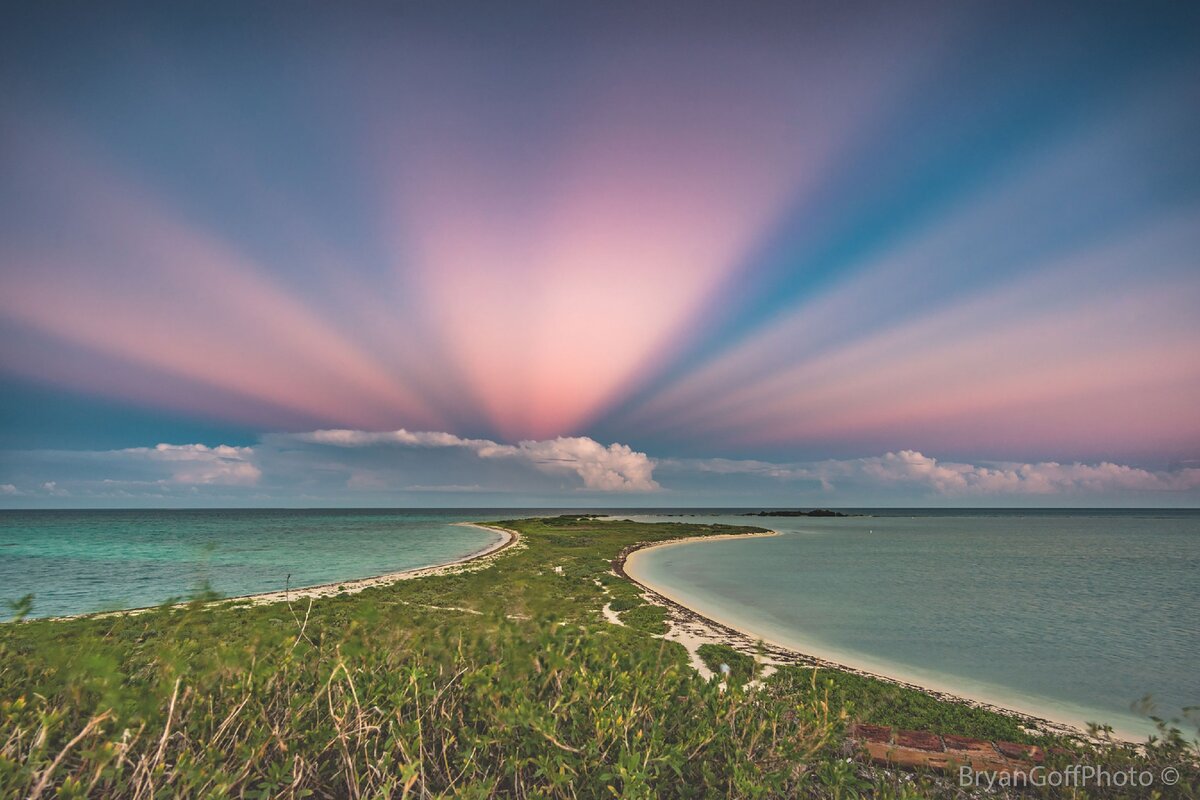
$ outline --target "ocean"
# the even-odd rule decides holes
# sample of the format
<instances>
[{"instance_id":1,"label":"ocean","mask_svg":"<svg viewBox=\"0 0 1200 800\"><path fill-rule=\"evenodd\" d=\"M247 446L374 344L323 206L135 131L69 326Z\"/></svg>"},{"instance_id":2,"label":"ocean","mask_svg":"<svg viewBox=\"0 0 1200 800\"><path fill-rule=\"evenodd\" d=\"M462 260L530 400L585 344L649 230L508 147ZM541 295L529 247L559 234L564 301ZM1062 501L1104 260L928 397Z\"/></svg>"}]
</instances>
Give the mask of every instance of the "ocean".
<instances>
[{"instance_id":1,"label":"ocean","mask_svg":"<svg viewBox=\"0 0 1200 800\"><path fill-rule=\"evenodd\" d=\"M452 523L512 516L512 511L366 510L98 510L90 511L0 511L0 602L34 594L33 617L56 616L149 606L198 594L207 588L228 597L356 579L452 561L481 550L498 538L494 533ZM6 618L9 609L0 607L0 619Z\"/></svg>"},{"instance_id":2,"label":"ocean","mask_svg":"<svg viewBox=\"0 0 1200 800\"><path fill-rule=\"evenodd\" d=\"M1161 717L1178 717L1185 706L1200 705L1200 511L868 511L869 516L839 518L637 515L637 519L755 524L780 531L779 537L703 542L650 550L639 557L637 575L696 610L767 639L819 657L1063 722L1111 724L1119 734L1142 738L1154 725L1132 707L1148 694Z\"/></svg>"}]
</instances>

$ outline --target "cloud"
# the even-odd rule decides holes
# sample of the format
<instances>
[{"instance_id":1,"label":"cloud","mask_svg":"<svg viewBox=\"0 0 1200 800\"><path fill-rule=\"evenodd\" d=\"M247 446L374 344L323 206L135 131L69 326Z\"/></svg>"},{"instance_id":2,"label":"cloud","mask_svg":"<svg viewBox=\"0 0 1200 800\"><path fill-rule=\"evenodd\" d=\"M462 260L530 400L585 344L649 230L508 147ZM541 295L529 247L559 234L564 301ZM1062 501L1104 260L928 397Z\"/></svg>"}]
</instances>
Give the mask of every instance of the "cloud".
<instances>
[{"instance_id":1,"label":"cloud","mask_svg":"<svg viewBox=\"0 0 1200 800\"><path fill-rule=\"evenodd\" d=\"M296 433L263 434L254 446L173 444L99 451L11 451L0 454L0 497L10 503L245 505L296 504L321 505L496 505L563 506L588 504L746 506L851 505L1178 504L1200 500L1200 466L1185 461L1166 471L1109 462L1092 463L960 461L943 460L911 448L862 458L799 462L725 458L693 459L654 458L623 443L604 444L588 437L562 437L509 444L434 431L330 429Z\"/></svg>"},{"instance_id":2,"label":"cloud","mask_svg":"<svg viewBox=\"0 0 1200 800\"><path fill-rule=\"evenodd\" d=\"M380 445L394 445L412 447L453 447L476 448L488 446L498 446L495 442L479 439L465 439L449 433L428 431L420 432L411 432L404 429L380 432L339 429L331 429L286 435L280 435L299 441L341 447L366 447Z\"/></svg>"},{"instance_id":3,"label":"cloud","mask_svg":"<svg viewBox=\"0 0 1200 800\"><path fill-rule=\"evenodd\" d=\"M587 488L602 491L630 491L641 492L658 490L660 486L652 477L654 462L644 453L638 452L626 445L614 443L607 447L587 437L559 437L552 440L520 442L515 454L495 454L484 457L502 457L509 456L527 459L541 468L549 471L568 470L577 473Z\"/></svg>"},{"instance_id":4,"label":"cloud","mask_svg":"<svg viewBox=\"0 0 1200 800\"><path fill-rule=\"evenodd\" d=\"M626 445L615 443L605 446L588 437L558 437L554 439L521 441L516 445L507 445L484 439L470 439L443 432L413 432L400 429L387 432L374 432L351 430L323 430L291 435L296 441L345 448L389 446L408 448L456 448L472 453L480 459L509 459L527 463L544 472L574 474L580 479L584 489L606 492L645 492L661 488L653 478L654 462L644 453L638 452Z\"/></svg>"},{"instance_id":5,"label":"cloud","mask_svg":"<svg viewBox=\"0 0 1200 800\"><path fill-rule=\"evenodd\" d=\"M904 450L850 463L850 468L884 482L903 482L926 486L941 494L1030 494L1097 493L1135 491L1181 491L1200 488L1200 469L1187 469L1170 472L1157 472L1135 467L1106 462L1091 465L1082 463L1062 464L1055 462L1021 463L1006 462L978 465L942 461L914 450Z\"/></svg>"},{"instance_id":6,"label":"cloud","mask_svg":"<svg viewBox=\"0 0 1200 800\"><path fill-rule=\"evenodd\" d=\"M131 457L144 457L148 460L164 464L171 474L170 480L183 484L255 485L261 477L261 470L251 462L254 452L252 447L235 447L224 445L211 447L201 444L176 445L159 444L154 448L134 448L118 451Z\"/></svg>"},{"instance_id":7,"label":"cloud","mask_svg":"<svg viewBox=\"0 0 1200 800\"><path fill-rule=\"evenodd\" d=\"M655 492L661 488L654 478L655 461L621 442L605 445L587 437L564 437L507 444L434 431L368 431L344 429L264 434L254 446L161 443L155 446L96 451L41 450L0 452L0 486L13 485L12 493L0 487L0 498L71 497L77 502L128 502L141 497L147 503L225 503L240 504L365 502L375 504L439 504L438 497L476 495L481 505L525 497L535 504L554 504L558 498ZM17 491L16 485L41 486L36 493Z\"/></svg>"},{"instance_id":8,"label":"cloud","mask_svg":"<svg viewBox=\"0 0 1200 800\"><path fill-rule=\"evenodd\" d=\"M903 488L944 496L1103 494L1138 492L1185 492L1200 489L1200 468L1189 467L1167 471L1156 471L1108 462L1094 464L1046 462L987 462L976 464L940 460L916 450L900 450L873 457L803 463L776 463L753 460L712 459L661 461L671 472L692 472L731 476L752 476L782 481L813 481L829 492L853 488Z\"/></svg>"},{"instance_id":9,"label":"cloud","mask_svg":"<svg viewBox=\"0 0 1200 800\"><path fill-rule=\"evenodd\" d=\"M156 446L94 451L76 450L41 450L0 453L1 478L14 479L12 493L0 487L0 494L33 497L40 495L94 497L110 494L126 496L131 492L137 495L169 496L175 488L188 489L195 487L254 487L262 476L262 470L254 463L256 455L252 447L160 444ZM17 483L38 487L37 491L24 492L14 489Z\"/></svg>"}]
</instances>

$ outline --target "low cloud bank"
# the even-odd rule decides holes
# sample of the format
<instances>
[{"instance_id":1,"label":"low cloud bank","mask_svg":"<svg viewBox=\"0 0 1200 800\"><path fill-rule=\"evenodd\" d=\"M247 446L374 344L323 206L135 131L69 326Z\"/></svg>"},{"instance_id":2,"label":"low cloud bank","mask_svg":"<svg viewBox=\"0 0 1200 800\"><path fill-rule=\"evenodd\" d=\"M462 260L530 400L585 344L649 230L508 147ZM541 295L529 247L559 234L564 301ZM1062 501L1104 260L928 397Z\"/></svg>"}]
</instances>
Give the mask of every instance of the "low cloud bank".
<instances>
[{"instance_id":1,"label":"low cloud bank","mask_svg":"<svg viewBox=\"0 0 1200 800\"><path fill-rule=\"evenodd\" d=\"M1200 468L1158 471L1106 462L1096 464L1045 462L1032 463L994 462L975 464L939 460L915 450L902 450L874 457L804 463L777 463L751 460L707 459L663 461L663 465L682 474L692 472L732 476L749 476L786 482L815 481L828 493L850 488L875 487L881 489L901 487L942 496L1093 494L1132 492L1186 492L1200 489Z\"/></svg>"},{"instance_id":2,"label":"low cloud bank","mask_svg":"<svg viewBox=\"0 0 1200 800\"><path fill-rule=\"evenodd\" d=\"M126 458L143 458L148 461L162 464L170 474L169 480L181 484L218 485L256 485L261 477L261 471L252 461L255 451L250 447L235 447L223 445L211 447L201 444L176 445L160 444L153 448L131 448L114 452Z\"/></svg>"},{"instance_id":3,"label":"low cloud bank","mask_svg":"<svg viewBox=\"0 0 1200 800\"><path fill-rule=\"evenodd\" d=\"M904 450L877 458L861 460L854 465L866 475L881 480L927 485L940 494L1022 494L1095 493L1133 491L1183 491L1200 488L1200 469L1186 469L1173 472L1159 472L1107 462L1092 465L1079 463L1065 464L1054 462L1026 463L1001 463L990 465L943 462L914 450Z\"/></svg>"},{"instance_id":4,"label":"low cloud bank","mask_svg":"<svg viewBox=\"0 0 1200 800\"><path fill-rule=\"evenodd\" d=\"M484 439L469 439L442 432L401 431L322 430L293 434L266 434L253 446L173 444L100 451L35 450L5 452L0 459L0 496L34 504L38 498L90 498L200 501L205 498L242 502L331 502L396 498L409 505L414 495L479 494L500 497L560 498L567 504L587 502L586 496L653 493L661 489L653 477L654 459L622 443L605 445L587 437L569 437L504 444Z\"/></svg>"},{"instance_id":5,"label":"low cloud bank","mask_svg":"<svg viewBox=\"0 0 1200 800\"><path fill-rule=\"evenodd\" d=\"M480 459L509 459L525 462L549 473L573 473L579 477L584 488L604 492L629 491L637 492L652 491L660 488L652 476L654 463L645 453L637 452L625 444L613 443L607 447L587 437L558 437L551 440L523 441L516 445L506 445L484 439L467 439L443 432L412 432L402 429L391 432L370 432L350 430L322 430L290 436L297 441L350 448L389 446L416 448L457 448L473 453Z\"/></svg>"},{"instance_id":6,"label":"low cloud bank","mask_svg":"<svg viewBox=\"0 0 1200 800\"><path fill-rule=\"evenodd\" d=\"M1200 498L1200 465L1160 471L1115 463L999 462L970 463L940 460L913 449L864 458L792 463L742 459L655 459L622 443L603 444L587 437L560 437L507 444L437 431L398 431L320 430L302 433L264 435L252 446L173 444L100 451L37 450L0 452L0 501L15 505L105 504L231 504L515 505L792 505L809 504L848 505L981 504L1017 502L1000 498L1030 498L1035 504L1073 501L1080 505L1140 502L1144 504L1192 504Z\"/></svg>"},{"instance_id":7,"label":"low cloud bank","mask_svg":"<svg viewBox=\"0 0 1200 800\"><path fill-rule=\"evenodd\" d=\"M257 462L258 455L253 447L160 444L154 447L140 447L101 451L71 450L8 451L0 455L0 496L33 500L39 497L155 498L216 488L227 489L256 487L263 475Z\"/></svg>"}]
</instances>

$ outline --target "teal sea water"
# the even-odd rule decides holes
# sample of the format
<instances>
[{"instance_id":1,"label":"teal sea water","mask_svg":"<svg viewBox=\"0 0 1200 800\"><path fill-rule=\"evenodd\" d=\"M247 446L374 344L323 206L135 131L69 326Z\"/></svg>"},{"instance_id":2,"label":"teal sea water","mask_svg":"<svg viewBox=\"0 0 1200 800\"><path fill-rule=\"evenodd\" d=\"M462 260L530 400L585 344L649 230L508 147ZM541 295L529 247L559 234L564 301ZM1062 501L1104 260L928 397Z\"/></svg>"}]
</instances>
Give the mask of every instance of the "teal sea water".
<instances>
[{"instance_id":1,"label":"teal sea water","mask_svg":"<svg viewBox=\"0 0 1200 800\"><path fill-rule=\"evenodd\" d=\"M505 517L505 512L382 511L372 510L165 510L105 511L0 511L0 600L11 600L32 592L35 596L32 616L55 616L153 605L194 594L206 586L226 597L321 584L445 563L477 552L498 540L497 534L451 523ZM0 609L0 619L7 618L7 607Z\"/></svg>"},{"instance_id":2,"label":"teal sea water","mask_svg":"<svg viewBox=\"0 0 1200 800\"><path fill-rule=\"evenodd\" d=\"M782 532L778 537L693 543L647 551L639 556L635 573L691 607L770 640L843 663L1063 721L1109 723L1121 734L1140 737L1152 731L1152 724L1130 706L1148 693L1167 717L1200 702L1200 511L1110 512L873 512L870 516L836 519L720 516L635 518L759 524Z\"/></svg>"}]
</instances>

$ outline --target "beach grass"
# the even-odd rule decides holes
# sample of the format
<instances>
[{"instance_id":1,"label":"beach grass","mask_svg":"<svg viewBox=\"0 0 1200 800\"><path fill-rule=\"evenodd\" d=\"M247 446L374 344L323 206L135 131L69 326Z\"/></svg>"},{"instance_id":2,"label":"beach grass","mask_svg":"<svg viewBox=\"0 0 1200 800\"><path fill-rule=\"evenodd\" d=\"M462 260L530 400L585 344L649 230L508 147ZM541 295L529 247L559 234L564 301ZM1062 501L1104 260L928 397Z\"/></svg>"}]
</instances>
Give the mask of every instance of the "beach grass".
<instances>
[{"instance_id":1,"label":"beach grass","mask_svg":"<svg viewBox=\"0 0 1200 800\"><path fill-rule=\"evenodd\" d=\"M520 541L480 565L333 596L262 605L214 603L202 598L183 606L61 621L35 620L0 626L0 795L7 797L513 797L960 797L959 790L938 776L898 774L846 760L845 730L853 720L966 734L1034 742L1015 718L833 670L784 667L756 688L742 686L748 654L708 651L738 669L728 686L699 678L682 646L658 637L667 624L662 609L643 600L636 586L612 574L611 561L638 543L756 531L726 526L639 523L572 516L493 523L520 532ZM1196 755L1181 739L1141 752L1116 746L1091 753L1114 763L1185 763ZM1193 760L1178 793L1197 786ZM599 610L609 603L624 624L608 623Z\"/></svg>"}]
</instances>

